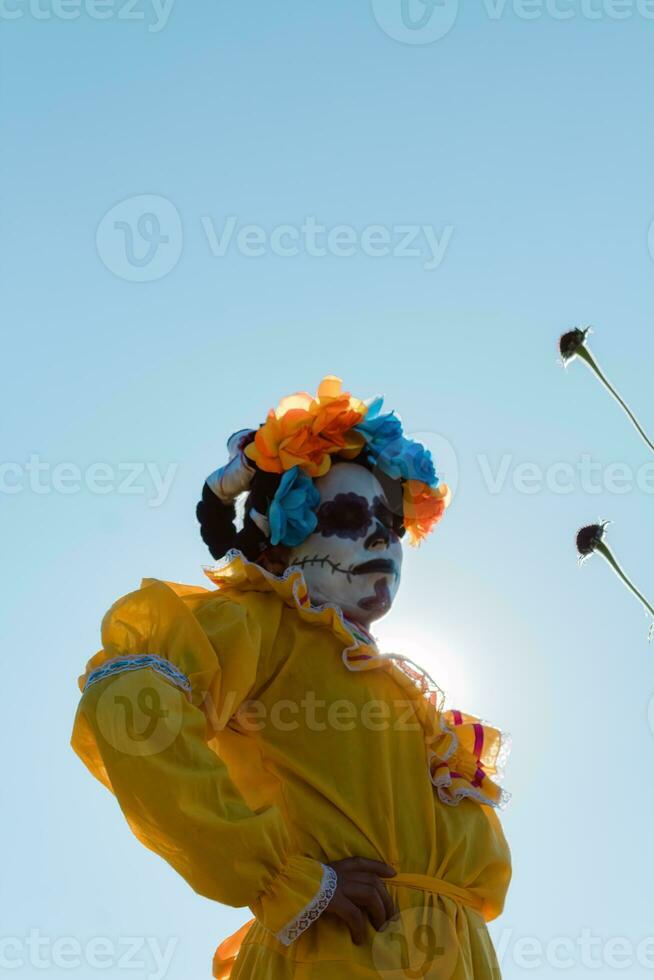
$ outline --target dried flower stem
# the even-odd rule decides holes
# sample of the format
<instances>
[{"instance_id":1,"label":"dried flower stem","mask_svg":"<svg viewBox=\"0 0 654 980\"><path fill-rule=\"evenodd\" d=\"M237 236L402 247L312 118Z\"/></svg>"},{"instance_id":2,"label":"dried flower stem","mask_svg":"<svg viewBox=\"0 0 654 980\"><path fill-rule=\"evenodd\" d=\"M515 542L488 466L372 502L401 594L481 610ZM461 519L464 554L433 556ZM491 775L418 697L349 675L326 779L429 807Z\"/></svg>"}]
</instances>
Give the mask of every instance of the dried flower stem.
<instances>
[{"instance_id":1,"label":"dried flower stem","mask_svg":"<svg viewBox=\"0 0 654 980\"><path fill-rule=\"evenodd\" d=\"M596 374L601 382L626 413L643 439L651 450L654 451L654 444L649 438L636 417L629 407L605 376L588 348L582 342L575 352L577 356L583 359Z\"/></svg>"},{"instance_id":2,"label":"dried flower stem","mask_svg":"<svg viewBox=\"0 0 654 980\"><path fill-rule=\"evenodd\" d=\"M639 599L652 616L654 618L654 609L638 589L634 586L625 573L606 544L600 540L595 544L594 549L604 557L618 576L635 596Z\"/></svg>"}]
</instances>

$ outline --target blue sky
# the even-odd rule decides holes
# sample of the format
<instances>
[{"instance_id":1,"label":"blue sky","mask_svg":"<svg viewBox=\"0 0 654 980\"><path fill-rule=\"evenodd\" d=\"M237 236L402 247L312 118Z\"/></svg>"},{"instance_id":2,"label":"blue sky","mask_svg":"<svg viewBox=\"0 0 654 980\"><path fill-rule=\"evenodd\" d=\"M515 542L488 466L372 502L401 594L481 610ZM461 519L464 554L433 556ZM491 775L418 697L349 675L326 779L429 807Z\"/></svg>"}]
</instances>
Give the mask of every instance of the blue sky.
<instances>
[{"instance_id":1,"label":"blue sky","mask_svg":"<svg viewBox=\"0 0 654 980\"><path fill-rule=\"evenodd\" d=\"M558 0L434 6L400 1L181 5L3 0L1 5L3 289L6 329L2 464L6 754L3 807L9 844L2 884L4 954L16 977L124 976L125 936L140 941L133 978L157 975L143 940L174 946L166 977L206 976L214 946L247 915L205 902L131 837L111 797L87 775L68 747L80 671L97 648L99 620L112 601L148 576L202 584L205 554L193 512L205 475L222 462L228 433L257 423L278 397L337 373L360 398L383 392L411 432L425 434L457 492L447 519L420 551L408 553L398 603L378 630L387 647L422 660L456 705L513 732L513 754L504 780L514 799L502 818L515 856L514 881L504 916L493 926L506 978L558 975L567 959L574 975L647 977L654 968L651 838L654 669L645 616L598 558L577 569L573 535L580 524L611 518L610 542L643 591L654 596L653 458L584 365L559 366L555 341L570 326L593 323L592 350L652 430L654 264L648 243L654 212L652 14L646 0ZM111 948L103 970L89 965L91 940L105 937Z\"/></svg>"}]
</instances>

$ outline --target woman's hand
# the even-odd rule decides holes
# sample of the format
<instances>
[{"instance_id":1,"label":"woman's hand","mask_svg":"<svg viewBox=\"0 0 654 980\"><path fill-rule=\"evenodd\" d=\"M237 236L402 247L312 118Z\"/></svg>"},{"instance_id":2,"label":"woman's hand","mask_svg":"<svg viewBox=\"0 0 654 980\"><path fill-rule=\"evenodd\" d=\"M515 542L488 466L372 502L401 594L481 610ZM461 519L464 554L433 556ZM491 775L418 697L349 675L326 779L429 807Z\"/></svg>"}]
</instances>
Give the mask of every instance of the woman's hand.
<instances>
[{"instance_id":1,"label":"woman's hand","mask_svg":"<svg viewBox=\"0 0 654 980\"><path fill-rule=\"evenodd\" d=\"M381 862L357 857L332 862L330 866L337 874L338 884L331 901L324 913L336 916L348 925L354 944L359 945L365 940L366 917L378 932L385 927L398 913L384 883L381 879L393 877L397 872L391 867Z\"/></svg>"}]
</instances>

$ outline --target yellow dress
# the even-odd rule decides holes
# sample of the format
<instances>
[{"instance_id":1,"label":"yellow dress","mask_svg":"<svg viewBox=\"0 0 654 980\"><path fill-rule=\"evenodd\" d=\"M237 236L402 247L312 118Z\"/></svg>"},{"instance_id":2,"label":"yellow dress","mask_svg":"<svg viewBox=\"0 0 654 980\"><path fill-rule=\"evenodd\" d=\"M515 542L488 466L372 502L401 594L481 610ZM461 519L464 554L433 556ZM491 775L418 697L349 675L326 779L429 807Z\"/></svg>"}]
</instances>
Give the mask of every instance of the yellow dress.
<instances>
[{"instance_id":1,"label":"yellow dress","mask_svg":"<svg viewBox=\"0 0 654 980\"><path fill-rule=\"evenodd\" d=\"M501 733L470 716L442 709L437 689L409 662L379 655L370 637L346 621L335 607L312 608L299 570L278 579L234 553L222 567L207 572L218 588L209 590L150 580L111 607L102 624L102 649L89 663L80 683L82 691L71 744L92 773L113 791L133 832L145 845L165 858L200 894L227 905L251 908L255 919L219 948L214 964L215 976L235 980L330 980L341 977L394 979L412 976L456 980L497 980L499 967L485 923L501 913L511 874L509 851L495 809L503 794L492 779L501 749ZM380 934L369 927L365 944L355 946L344 923L323 913L335 885L327 863L354 855L389 863L399 874L387 884L401 916Z\"/></svg>"}]
</instances>

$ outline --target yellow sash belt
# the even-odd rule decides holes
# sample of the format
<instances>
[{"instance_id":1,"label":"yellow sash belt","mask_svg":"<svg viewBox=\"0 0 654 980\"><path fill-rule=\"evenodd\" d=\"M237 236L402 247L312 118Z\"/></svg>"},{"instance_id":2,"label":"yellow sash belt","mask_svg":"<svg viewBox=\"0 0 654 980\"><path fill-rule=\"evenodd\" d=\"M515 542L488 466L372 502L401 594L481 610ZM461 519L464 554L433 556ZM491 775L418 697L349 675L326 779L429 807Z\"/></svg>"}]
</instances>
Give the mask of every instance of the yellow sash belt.
<instances>
[{"instance_id":1,"label":"yellow sash belt","mask_svg":"<svg viewBox=\"0 0 654 980\"><path fill-rule=\"evenodd\" d=\"M392 878L384 879L385 883L392 886L410 888L433 894L441 895L481 912L483 903L481 899L469 890L455 885L442 879L421 874L399 873ZM228 980L242 943L255 920L250 920L233 935L223 942L216 952L214 960L214 977L218 980Z\"/></svg>"},{"instance_id":2,"label":"yellow sash belt","mask_svg":"<svg viewBox=\"0 0 654 980\"><path fill-rule=\"evenodd\" d=\"M386 884L398 887L410 888L447 897L481 912L483 905L482 900L470 890L453 884L443 879L420 874L404 873L398 873L394 878L384 879Z\"/></svg>"}]
</instances>

